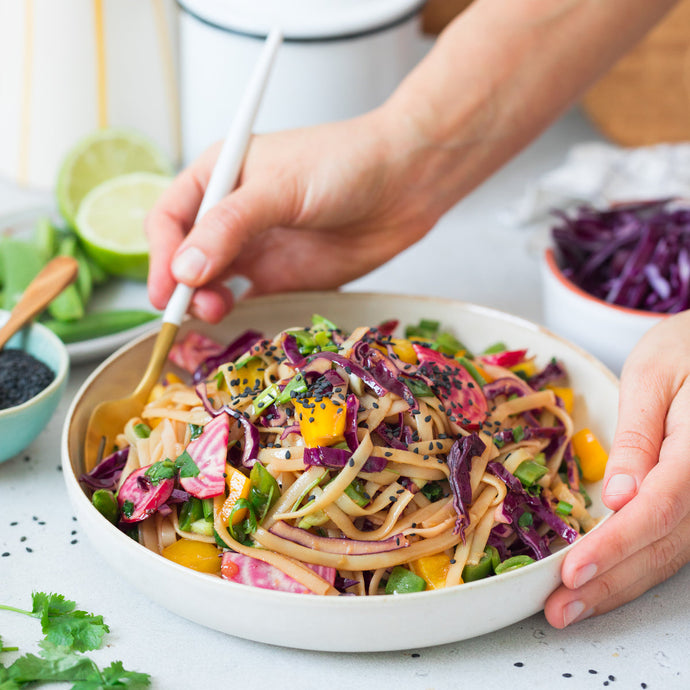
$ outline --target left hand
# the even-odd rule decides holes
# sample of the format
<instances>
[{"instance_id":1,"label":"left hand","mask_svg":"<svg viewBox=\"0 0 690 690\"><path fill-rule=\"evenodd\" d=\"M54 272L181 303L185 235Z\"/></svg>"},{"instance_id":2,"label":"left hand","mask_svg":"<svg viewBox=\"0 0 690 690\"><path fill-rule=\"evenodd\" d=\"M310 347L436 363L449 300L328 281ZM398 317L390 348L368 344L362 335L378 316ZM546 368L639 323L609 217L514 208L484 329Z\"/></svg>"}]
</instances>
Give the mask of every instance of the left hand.
<instances>
[{"instance_id":1,"label":"left hand","mask_svg":"<svg viewBox=\"0 0 690 690\"><path fill-rule=\"evenodd\" d=\"M621 378L618 422L604 480L603 502L617 512L574 547L565 559L562 569L563 584L547 600L545 614L551 626L561 628L590 616L604 613L630 601L677 572L690 558L690 337L690 315L690 310L666 319L648 332L640 341L627 360Z\"/></svg>"}]
</instances>

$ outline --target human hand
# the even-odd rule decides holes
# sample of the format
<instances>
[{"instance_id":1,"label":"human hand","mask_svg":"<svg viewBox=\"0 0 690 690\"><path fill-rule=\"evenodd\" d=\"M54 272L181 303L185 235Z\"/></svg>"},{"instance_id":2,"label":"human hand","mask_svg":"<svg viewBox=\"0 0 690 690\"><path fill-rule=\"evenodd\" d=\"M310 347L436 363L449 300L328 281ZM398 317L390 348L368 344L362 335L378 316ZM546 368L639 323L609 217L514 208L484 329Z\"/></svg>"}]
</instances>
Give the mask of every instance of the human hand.
<instances>
[{"instance_id":1,"label":"human hand","mask_svg":"<svg viewBox=\"0 0 690 690\"><path fill-rule=\"evenodd\" d=\"M351 121L255 137L251 143L237 188L194 225L194 220L221 145L215 145L177 177L150 213L146 223L151 258L148 284L151 303L163 309L178 281L197 288L190 310L198 317L211 322L219 321L232 307L232 295L222 281L239 274L252 281L251 296L289 290L333 289L370 271L422 237L445 209L419 163L414 133L399 121L392 127L382 109Z\"/></svg>"},{"instance_id":2,"label":"human hand","mask_svg":"<svg viewBox=\"0 0 690 690\"><path fill-rule=\"evenodd\" d=\"M617 512L574 547L565 559L562 569L563 584L547 600L544 613L551 624L558 629L592 615L601 614L630 601L677 572L690 558L690 464L687 457L690 443L690 341L687 336L690 327L689 311L667 318L648 332L633 350L624 367L621 379L618 423L604 479L603 501L606 505Z\"/></svg>"}]
</instances>

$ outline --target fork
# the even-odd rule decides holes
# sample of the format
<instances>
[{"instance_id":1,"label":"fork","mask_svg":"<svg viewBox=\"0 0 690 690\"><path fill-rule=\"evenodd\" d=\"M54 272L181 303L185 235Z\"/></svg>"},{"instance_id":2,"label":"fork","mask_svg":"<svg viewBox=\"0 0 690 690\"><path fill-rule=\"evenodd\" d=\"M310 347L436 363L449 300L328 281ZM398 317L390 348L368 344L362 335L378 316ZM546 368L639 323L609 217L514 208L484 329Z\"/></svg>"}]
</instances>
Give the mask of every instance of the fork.
<instances>
[{"instance_id":1,"label":"fork","mask_svg":"<svg viewBox=\"0 0 690 690\"><path fill-rule=\"evenodd\" d=\"M141 412L153 387L160 377L180 325L187 311L194 291L192 287L180 283L176 287L163 315L161 328L156 338L147 367L134 391L128 397L102 402L92 411L87 427L84 445L84 466L88 472L102 459L105 449L114 448L116 435L121 433L127 421ZM259 58L224 142L196 216L197 223L207 210L219 202L236 184L249 142L253 126L278 49L282 42L282 32L274 27L269 33Z\"/></svg>"}]
</instances>

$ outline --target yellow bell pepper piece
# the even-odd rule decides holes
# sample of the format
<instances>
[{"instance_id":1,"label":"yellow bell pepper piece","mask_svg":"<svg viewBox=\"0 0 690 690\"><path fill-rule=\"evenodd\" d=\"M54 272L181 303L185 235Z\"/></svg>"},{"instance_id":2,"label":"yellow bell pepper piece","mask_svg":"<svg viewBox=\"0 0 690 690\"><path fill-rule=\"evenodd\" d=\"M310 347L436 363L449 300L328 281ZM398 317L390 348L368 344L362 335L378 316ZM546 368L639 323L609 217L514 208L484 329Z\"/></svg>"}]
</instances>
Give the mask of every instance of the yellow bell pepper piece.
<instances>
[{"instance_id":1,"label":"yellow bell pepper piece","mask_svg":"<svg viewBox=\"0 0 690 690\"><path fill-rule=\"evenodd\" d=\"M234 508L238 500L242 498L248 498L251 488L251 482L249 478L240 471L226 463L226 484L228 491L228 495L221 508L221 517L223 522L227 523ZM239 508L234 514L232 518L232 524L235 525L242 521L246 516L247 512L247 508Z\"/></svg>"},{"instance_id":2,"label":"yellow bell pepper piece","mask_svg":"<svg viewBox=\"0 0 690 690\"><path fill-rule=\"evenodd\" d=\"M521 372L526 376L530 377L534 376L537 372L536 366L532 360L527 360L511 367L510 366L510 370L516 373Z\"/></svg>"},{"instance_id":3,"label":"yellow bell pepper piece","mask_svg":"<svg viewBox=\"0 0 690 690\"><path fill-rule=\"evenodd\" d=\"M219 549L213 544L189 539L182 538L163 549L162 554L165 558L184 566L200 572L217 574L220 573L221 561Z\"/></svg>"},{"instance_id":4,"label":"yellow bell pepper piece","mask_svg":"<svg viewBox=\"0 0 690 690\"><path fill-rule=\"evenodd\" d=\"M418 364L418 359L410 341L406 339L399 339L393 338L391 341L393 351L399 358L402 362L410 364Z\"/></svg>"},{"instance_id":5,"label":"yellow bell pepper piece","mask_svg":"<svg viewBox=\"0 0 690 690\"><path fill-rule=\"evenodd\" d=\"M572 388L547 385L546 387L551 389L563 401L565 410L568 414L572 414L574 405L574 393Z\"/></svg>"},{"instance_id":6,"label":"yellow bell pepper piece","mask_svg":"<svg viewBox=\"0 0 690 690\"><path fill-rule=\"evenodd\" d=\"M335 403L326 397L318 401L312 397L306 401L295 401L295 407L302 436L307 447L329 446L344 440L344 435L346 420L346 405Z\"/></svg>"},{"instance_id":7,"label":"yellow bell pepper piece","mask_svg":"<svg viewBox=\"0 0 690 690\"><path fill-rule=\"evenodd\" d=\"M240 369L235 371L235 377L240 378L242 389L246 386L252 389L258 390L264 388L264 373L266 369L266 364L261 360L256 358Z\"/></svg>"},{"instance_id":8,"label":"yellow bell pepper piece","mask_svg":"<svg viewBox=\"0 0 690 690\"><path fill-rule=\"evenodd\" d=\"M445 588L446 584L446 578L450 565L450 557L444 553L439 553L434 555L422 557L412 562L411 565L412 569L416 574L424 579L429 589L438 589Z\"/></svg>"},{"instance_id":9,"label":"yellow bell pepper piece","mask_svg":"<svg viewBox=\"0 0 690 690\"><path fill-rule=\"evenodd\" d=\"M390 341L393 352L402 362L410 364L418 364L418 359L410 341L406 339L398 338L391 338ZM383 354L387 355L388 351L386 347L378 344L372 346Z\"/></svg>"},{"instance_id":10,"label":"yellow bell pepper piece","mask_svg":"<svg viewBox=\"0 0 690 690\"><path fill-rule=\"evenodd\" d=\"M598 440L592 432L587 427L573 434L572 441L574 453L578 456L583 477L586 481L593 482L601 480L604 476L608 456Z\"/></svg>"}]
</instances>

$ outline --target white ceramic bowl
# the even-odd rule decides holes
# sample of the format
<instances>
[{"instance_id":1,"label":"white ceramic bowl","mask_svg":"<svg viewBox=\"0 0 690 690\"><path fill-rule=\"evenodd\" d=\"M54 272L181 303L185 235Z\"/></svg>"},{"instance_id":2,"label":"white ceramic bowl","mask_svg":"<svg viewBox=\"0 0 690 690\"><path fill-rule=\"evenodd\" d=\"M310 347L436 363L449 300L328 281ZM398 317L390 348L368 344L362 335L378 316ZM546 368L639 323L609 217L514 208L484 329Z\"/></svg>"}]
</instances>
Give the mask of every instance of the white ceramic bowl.
<instances>
[{"instance_id":1,"label":"white ceramic bowl","mask_svg":"<svg viewBox=\"0 0 690 690\"><path fill-rule=\"evenodd\" d=\"M147 335L115 353L92 374L75 397L65 421L61 445L65 482L79 522L94 546L111 567L157 603L186 618L230 634L267 643L314 650L359 652L417 648L456 641L494 631L540 611L548 595L560 583L560 566L569 547L541 561L506 574L452 588L397 596L359 597L322 597L273 591L249 587L186 569L152 552L124 535L93 508L77 479L83 471L82 448L87 419L96 402L129 393L143 371L154 339ZM194 327L225 343L249 327L271 335L287 327L308 324L313 313L320 313L348 329L396 318L403 324L418 322L420 318L438 319L472 349L479 350L499 340L514 348L527 347L543 366L554 356L565 362L575 393L574 419L577 427L587 424L607 447L614 434L618 393L617 379L593 357L537 325L503 313L470 304L436 298L354 293L304 293L254 299L240 304L224 323L214 326L191 321L183 325L183 332ZM596 517L607 514L600 501L600 485L587 487L594 501L591 511Z\"/></svg>"},{"instance_id":2,"label":"white ceramic bowl","mask_svg":"<svg viewBox=\"0 0 690 690\"><path fill-rule=\"evenodd\" d=\"M60 339L47 328L39 323L34 323L12 337L4 347L23 350L48 366L55 374L53 381L33 397L19 405L0 410L0 462L7 460L22 451L39 435L53 415L64 391L69 371L69 358L66 348ZM4 325L11 313L0 309L0 325Z\"/></svg>"},{"instance_id":3,"label":"white ceramic bowl","mask_svg":"<svg viewBox=\"0 0 690 690\"><path fill-rule=\"evenodd\" d=\"M553 249L546 249L541 264L544 323L549 329L584 348L598 358L615 373L619 375L625 360L644 333L667 316L650 312L613 305L595 297L583 290L563 275L558 265Z\"/></svg>"}]
</instances>

